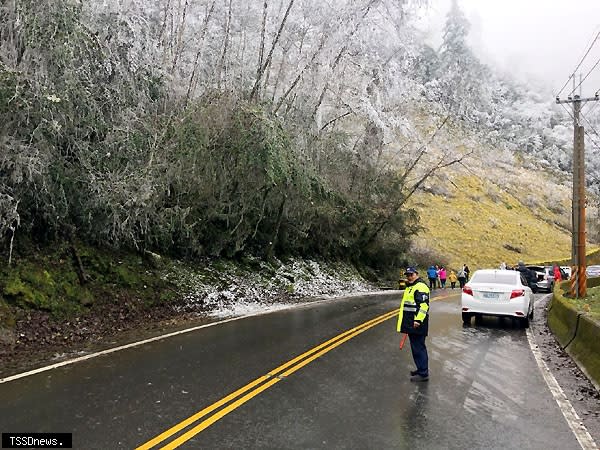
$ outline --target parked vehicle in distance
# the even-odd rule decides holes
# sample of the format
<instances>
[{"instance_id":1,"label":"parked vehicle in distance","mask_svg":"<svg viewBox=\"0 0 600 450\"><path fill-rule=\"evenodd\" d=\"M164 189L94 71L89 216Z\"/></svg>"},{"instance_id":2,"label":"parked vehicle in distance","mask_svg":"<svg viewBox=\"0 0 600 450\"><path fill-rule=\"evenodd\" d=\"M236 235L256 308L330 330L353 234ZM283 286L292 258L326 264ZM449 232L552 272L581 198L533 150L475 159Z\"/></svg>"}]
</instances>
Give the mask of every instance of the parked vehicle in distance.
<instances>
[{"instance_id":1,"label":"parked vehicle in distance","mask_svg":"<svg viewBox=\"0 0 600 450\"><path fill-rule=\"evenodd\" d=\"M591 265L586 267L586 273L587 277L596 277L600 276L600 265Z\"/></svg>"},{"instance_id":2,"label":"parked vehicle in distance","mask_svg":"<svg viewBox=\"0 0 600 450\"><path fill-rule=\"evenodd\" d=\"M553 266L540 266L530 265L526 266L531 270L535 271L537 279L535 291L541 291L552 292L554 287L554 270ZM561 268L561 279L568 279L567 275Z\"/></svg>"},{"instance_id":3,"label":"parked vehicle in distance","mask_svg":"<svg viewBox=\"0 0 600 450\"><path fill-rule=\"evenodd\" d=\"M569 279L570 279L571 275L571 267L569 266L560 266L560 269L566 274L566 278Z\"/></svg>"},{"instance_id":4,"label":"parked vehicle in distance","mask_svg":"<svg viewBox=\"0 0 600 450\"><path fill-rule=\"evenodd\" d=\"M508 270L482 269L476 271L462 290L461 299L462 319L464 324L470 324L472 316L478 319L484 315L488 316L511 317L518 319L524 327L529 327L529 320L533 318L533 293L522 273L518 271Z\"/></svg>"}]
</instances>

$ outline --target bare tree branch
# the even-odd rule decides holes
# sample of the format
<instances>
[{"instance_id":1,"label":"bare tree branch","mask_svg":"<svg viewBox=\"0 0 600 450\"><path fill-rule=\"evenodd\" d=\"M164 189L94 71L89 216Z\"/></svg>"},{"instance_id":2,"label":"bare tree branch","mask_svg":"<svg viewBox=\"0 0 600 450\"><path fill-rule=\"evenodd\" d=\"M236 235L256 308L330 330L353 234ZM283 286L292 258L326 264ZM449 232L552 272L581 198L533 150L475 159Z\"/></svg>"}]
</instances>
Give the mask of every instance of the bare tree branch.
<instances>
[{"instance_id":1,"label":"bare tree branch","mask_svg":"<svg viewBox=\"0 0 600 450\"><path fill-rule=\"evenodd\" d=\"M174 53L173 61L171 69L171 73L174 73L177 66L177 63L183 51L183 36L185 31L186 25L186 16L187 10L189 5L188 0L186 0L182 14L181 24L178 26L177 39L177 44Z\"/></svg>"},{"instance_id":2,"label":"bare tree branch","mask_svg":"<svg viewBox=\"0 0 600 450\"><path fill-rule=\"evenodd\" d=\"M229 45L230 39L230 35L232 15L232 0L229 0L228 11L227 18L225 26L225 34L223 48L221 55L220 61L217 70L217 87L219 91L221 88L221 84L224 74L225 80L227 76L226 71L226 57ZM222 73L225 72L225 74Z\"/></svg>"},{"instance_id":3,"label":"bare tree branch","mask_svg":"<svg viewBox=\"0 0 600 450\"><path fill-rule=\"evenodd\" d=\"M395 203L393 208L388 212L375 229L365 241L365 246L373 242L378 235L406 203L406 202L420 187L428 178L438 171L456 164L462 163L462 160L474 152L472 151L450 160L446 158L446 154L442 155L432 167L431 167L412 184L406 193L403 193L401 200ZM404 187L407 179L409 175L416 166L426 152L425 147L431 143L448 120L450 116L446 116L431 136L426 144L419 149L419 153L411 162L406 170L400 178L395 184L398 188Z\"/></svg>"},{"instance_id":4,"label":"bare tree branch","mask_svg":"<svg viewBox=\"0 0 600 450\"><path fill-rule=\"evenodd\" d=\"M263 17L261 31L261 37L259 51L259 55L257 71L256 75L258 79L260 77L261 70L263 63L264 54L265 38L266 28L267 14L268 4L267 0L265 0L263 7Z\"/></svg>"},{"instance_id":5,"label":"bare tree branch","mask_svg":"<svg viewBox=\"0 0 600 450\"><path fill-rule=\"evenodd\" d=\"M353 113L352 111L348 111L330 120L324 125L321 127L320 131L322 131L330 125L339 120Z\"/></svg>"},{"instance_id":6,"label":"bare tree branch","mask_svg":"<svg viewBox=\"0 0 600 450\"><path fill-rule=\"evenodd\" d=\"M437 135L447 122L450 116L448 114L444 119L438 126L427 142L418 149L418 153L416 157L412 159L409 165L406 169L403 175L400 179L398 184L403 185L411 172L416 166L427 151L427 145L429 145Z\"/></svg>"},{"instance_id":7,"label":"bare tree branch","mask_svg":"<svg viewBox=\"0 0 600 450\"><path fill-rule=\"evenodd\" d=\"M341 60L343 55L347 52L348 46L354 36L358 31L360 27L369 13L372 7L381 0L371 0L366 6L364 11L360 19L356 23L353 29L345 40L345 44L341 48L333 62L331 66L331 73L333 73L337 67ZM317 115L319 109L324 99L326 93L329 88L329 80L327 80L323 88L316 104L313 110L312 118L314 122Z\"/></svg>"},{"instance_id":8,"label":"bare tree branch","mask_svg":"<svg viewBox=\"0 0 600 450\"><path fill-rule=\"evenodd\" d=\"M201 54L202 53L204 40L207 32L209 22L214 10L215 6L216 0L213 0L211 5L204 19L197 51L193 68L190 78L186 95L185 105L187 105L191 96L193 90L195 90L196 84L195 80Z\"/></svg>"},{"instance_id":9,"label":"bare tree branch","mask_svg":"<svg viewBox=\"0 0 600 450\"><path fill-rule=\"evenodd\" d=\"M274 110L275 115L276 114L284 102L302 78L305 72L308 68L313 66L314 62L319 54L320 54L325 44L328 35L324 33L322 36L318 47L313 54L309 62L306 63L306 64L298 74L295 79L290 86L286 91L281 97L278 102Z\"/></svg>"},{"instance_id":10,"label":"bare tree branch","mask_svg":"<svg viewBox=\"0 0 600 450\"><path fill-rule=\"evenodd\" d=\"M276 36L273 42L266 60L261 67L258 73L256 78L255 83L250 94L250 99L256 99L257 97L261 82L263 76L267 67L270 65L273 53L278 43L287 20L290 12L295 0L291 0L287 8L279 28Z\"/></svg>"}]
</instances>

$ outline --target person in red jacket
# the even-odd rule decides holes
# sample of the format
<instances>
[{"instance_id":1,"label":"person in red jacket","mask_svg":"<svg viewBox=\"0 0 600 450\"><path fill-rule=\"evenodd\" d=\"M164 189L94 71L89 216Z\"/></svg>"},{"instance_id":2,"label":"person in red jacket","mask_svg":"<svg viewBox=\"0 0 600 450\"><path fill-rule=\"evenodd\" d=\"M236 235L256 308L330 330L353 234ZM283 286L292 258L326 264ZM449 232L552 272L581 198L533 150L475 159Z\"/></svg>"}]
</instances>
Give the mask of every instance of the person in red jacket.
<instances>
[{"instance_id":1,"label":"person in red jacket","mask_svg":"<svg viewBox=\"0 0 600 450\"><path fill-rule=\"evenodd\" d=\"M561 273L560 270L559 266L555 264L553 268L554 276L554 282L556 283L562 281Z\"/></svg>"}]
</instances>

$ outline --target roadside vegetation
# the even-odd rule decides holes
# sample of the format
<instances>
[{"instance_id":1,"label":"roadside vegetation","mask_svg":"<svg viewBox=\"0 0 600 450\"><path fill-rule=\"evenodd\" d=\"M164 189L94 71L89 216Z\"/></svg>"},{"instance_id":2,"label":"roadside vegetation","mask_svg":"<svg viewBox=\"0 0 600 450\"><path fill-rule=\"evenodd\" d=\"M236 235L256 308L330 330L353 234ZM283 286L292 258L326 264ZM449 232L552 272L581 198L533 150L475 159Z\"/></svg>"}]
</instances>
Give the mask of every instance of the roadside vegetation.
<instances>
[{"instance_id":1,"label":"roadside vegetation","mask_svg":"<svg viewBox=\"0 0 600 450\"><path fill-rule=\"evenodd\" d=\"M280 308L315 297L376 289L351 264L340 262L327 263L298 258L266 260L248 255L240 258L196 258L192 260L175 259L149 252L144 253L95 247L78 241L42 247L36 244L20 245L13 255L13 266L0 266L0 376L35 367L38 361L55 361L69 357L75 351L97 351L119 343L142 339L176 329L209 322L216 319Z\"/></svg>"},{"instance_id":2,"label":"roadside vegetation","mask_svg":"<svg viewBox=\"0 0 600 450\"><path fill-rule=\"evenodd\" d=\"M590 317L597 322L600 328L600 278L597 277L587 278L587 295L583 298L575 298L570 295L570 287L569 283L564 282L560 284L559 292L567 302L574 306L577 311ZM600 250L596 249L596 250L588 252L586 260L587 265L595 265L600 264ZM560 264L569 264L568 262L564 261Z\"/></svg>"},{"instance_id":3,"label":"roadside vegetation","mask_svg":"<svg viewBox=\"0 0 600 450\"><path fill-rule=\"evenodd\" d=\"M120 297L139 297L140 307L171 301L174 296L174 287L158 276L157 267L150 265L150 259L128 252L62 243L50 247L28 246L20 246L18 254L13 255L13 268L5 265L0 270L1 295L7 302L20 308L47 311L55 318L65 319L79 314L99 303L119 301Z\"/></svg>"},{"instance_id":4,"label":"roadside vegetation","mask_svg":"<svg viewBox=\"0 0 600 450\"><path fill-rule=\"evenodd\" d=\"M578 311L588 315L600 324L600 286L589 288L587 290L587 296L584 298L568 298L568 301L575 306Z\"/></svg>"}]
</instances>

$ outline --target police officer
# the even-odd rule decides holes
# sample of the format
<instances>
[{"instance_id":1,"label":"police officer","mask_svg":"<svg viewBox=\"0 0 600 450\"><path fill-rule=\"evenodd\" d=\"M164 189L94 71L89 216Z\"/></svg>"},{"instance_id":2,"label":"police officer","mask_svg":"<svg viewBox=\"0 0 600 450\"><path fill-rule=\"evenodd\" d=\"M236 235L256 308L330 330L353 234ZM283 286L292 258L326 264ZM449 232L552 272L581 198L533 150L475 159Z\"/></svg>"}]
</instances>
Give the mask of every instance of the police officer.
<instances>
[{"instance_id":1,"label":"police officer","mask_svg":"<svg viewBox=\"0 0 600 450\"><path fill-rule=\"evenodd\" d=\"M400 307L397 329L398 332L407 333L410 341L412 355L417 369L410 372L411 375L410 380L415 382L424 381L428 381L429 378L427 349L425 344L425 340L428 333L429 301L430 291L428 287L418 275L418 272L415 267L408 267L405 272L407 283L403 296Z\"/></svg>"}]
</instances>

